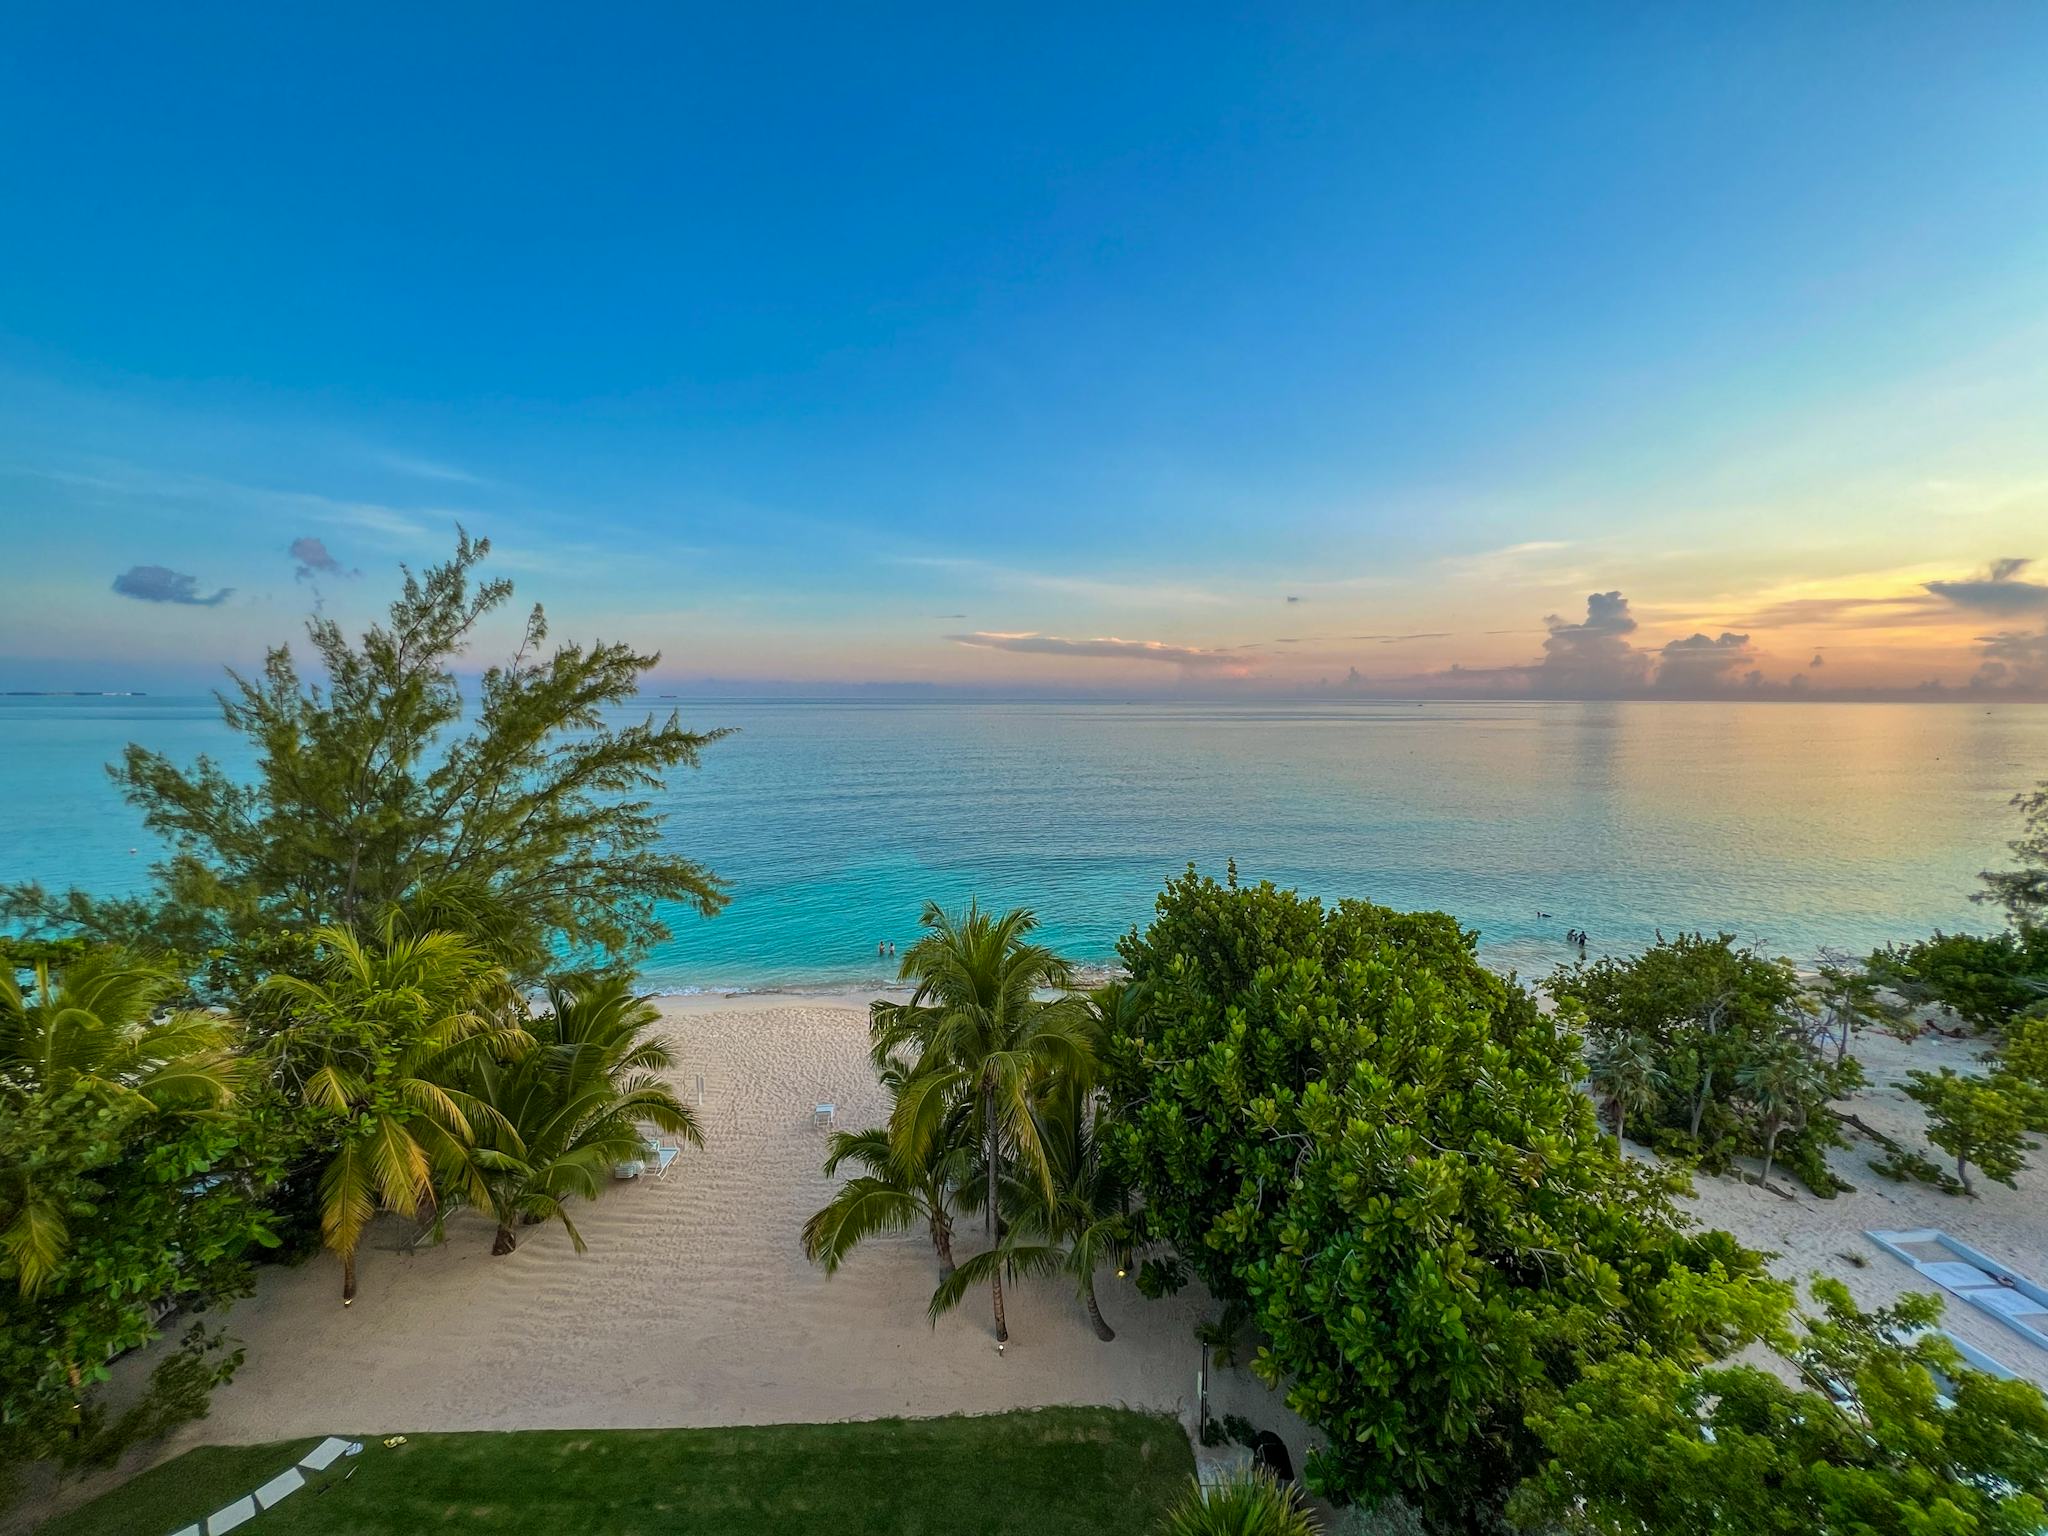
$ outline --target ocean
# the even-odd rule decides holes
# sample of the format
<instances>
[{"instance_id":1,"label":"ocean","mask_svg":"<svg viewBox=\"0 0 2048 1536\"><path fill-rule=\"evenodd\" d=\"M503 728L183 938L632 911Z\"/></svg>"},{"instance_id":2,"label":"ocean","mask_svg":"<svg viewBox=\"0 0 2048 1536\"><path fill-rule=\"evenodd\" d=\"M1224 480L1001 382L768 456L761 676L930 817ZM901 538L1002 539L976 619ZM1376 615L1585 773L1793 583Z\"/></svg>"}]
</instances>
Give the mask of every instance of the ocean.
<instances>
[{"instance_id":1,"label":"ocean","mask_svg":"<svg viewBox=\"0 0 2048 1536\"><path fill-rule=\"evenodd\" d=\"M1629 950L1681 929L1725 930L1805 962L1825 945L1857 952L1941 927L1991 930L1998 914L1969 901L1977 871L2002 863L2017 825L2009 797L2048 773L2048 706L1960 704L1578 703L868 703L650 699L643 710L677 708L690 727L738 727L662 794L667 839L729 880L733 901L716 919L674 913L675 937L645 963L646 985L665 991L871 986L886 978L877 942L911 943L924 902L1034 907L1048 942L1083 966L1112 964L1116 938L1146 919L1161 883L1189 864L1335 897L1449 911L1478 932L1487 962L1533 976L1568 958L1564 930L1587 929L1593 953ZM237 774L251 765L207 698L0 698L0 877L119 894L141 890L156 846L101 771L131 739L182 761L207 751Z\"/></svg>"}]
</instances>

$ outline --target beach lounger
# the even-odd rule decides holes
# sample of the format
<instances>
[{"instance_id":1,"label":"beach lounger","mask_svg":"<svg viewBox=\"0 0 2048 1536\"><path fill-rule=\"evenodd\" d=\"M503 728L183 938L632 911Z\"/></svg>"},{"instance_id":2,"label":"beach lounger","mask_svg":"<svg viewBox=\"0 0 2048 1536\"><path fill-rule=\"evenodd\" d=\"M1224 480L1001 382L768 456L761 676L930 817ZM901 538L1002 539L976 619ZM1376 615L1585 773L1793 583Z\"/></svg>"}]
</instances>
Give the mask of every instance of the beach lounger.
<instances>
[{"instance_id":1,"label":"beach lounger","mask_svg":"<svg viewBox=\"0 0 2048 1536\"><path fill-rule=\"evenodd\" d=\"M814 1110L814 1129L831 1129L835 1123L836 1105L829 1103L819 1103Z\"/></svg>"},{"instance_id":2,"label":"beach lounger","mask_svg":"<svg viewBox=\"0 0 2048 1536\"><path fill-rule=\"evenodd\" d=\"M208 1536L220 1536L254 1519L258 1511L253 1496L245 1495L207 1517L205 1526Z\"/></svg>"},{"instance_id":3,"label":"beach lounger","mask_svg":"<svg viewBox=\"0 0 2048 1536\"><path fill-rule=\"evenodd\" d=\"M316 1471L324 1470L345 1454L352 1454L352 1443L337 1437L327 1437L297 1463L302 1467Z\"/></svg>"},{"instance_id":4,"label":"beach lounger","mask_svg":"<svg viewBox=\"0 0 2048 1536\"><path fill-rule=\"evenodd\" d=\"M2048 1349L2048 1291L2035 1281L1937 1229L1916 1229L1901 1231L1867 1231L1865 1235L1879 1247L1913 1268L1918 1275L1994 1318L2043 1349Z\"/></svg>"},{"instance_id":5,"label":"beach lounger","mask_svg":"<svg viewBox=\"0 0 2048 1536\"><path fill-rule=\"evenodd\" d=\"M653 1175L658 1179L665 1178L672 1166L679 1160L681 1147L664 1143L651 1143L650 1148Z\"/></svg>"},{"instance_id":6,"label":"beach lounger","mask_svg":"<svg viewBox=\"0 0 2048 1536\"><path fill-rule=\"evenodd\" d=\"M305 1485L306 1479L295 1465L255 1490L253 1496L261 1510L269 1510L287 1496Z\"/></svg>"}]
</instances>

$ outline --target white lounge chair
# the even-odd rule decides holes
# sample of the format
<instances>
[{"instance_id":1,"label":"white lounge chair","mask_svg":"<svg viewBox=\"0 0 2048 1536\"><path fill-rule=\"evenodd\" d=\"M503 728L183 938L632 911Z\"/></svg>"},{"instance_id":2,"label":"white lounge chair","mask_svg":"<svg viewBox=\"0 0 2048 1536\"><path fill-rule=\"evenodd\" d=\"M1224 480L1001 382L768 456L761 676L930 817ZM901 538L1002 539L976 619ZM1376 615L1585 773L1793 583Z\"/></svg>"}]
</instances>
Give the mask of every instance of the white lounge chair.
<instances>
[{"instance_id":1,"label":"white lounge chair","mask_svg":"<svg viewBox=\"0 0 2048 1536\"><path fill-rule=\"evenodd\" d=\"M681 1150L679 1146L663 1143L655 1143L650 1145L652 1160L652 1172L657 1179L664 1178L680 1156Z\"/></svg>"},{"instance_id":2,"label":"white lounge chair","mask_svg":"<svg viewBox=\"0 0 2048 1536\"><path fill-rule=\"evenodd\" d=\"M829 1103L819 1103L814 1110L814 1129L832 1129L835 1123L836 1105Z\"/></svg>"}]
</instances>

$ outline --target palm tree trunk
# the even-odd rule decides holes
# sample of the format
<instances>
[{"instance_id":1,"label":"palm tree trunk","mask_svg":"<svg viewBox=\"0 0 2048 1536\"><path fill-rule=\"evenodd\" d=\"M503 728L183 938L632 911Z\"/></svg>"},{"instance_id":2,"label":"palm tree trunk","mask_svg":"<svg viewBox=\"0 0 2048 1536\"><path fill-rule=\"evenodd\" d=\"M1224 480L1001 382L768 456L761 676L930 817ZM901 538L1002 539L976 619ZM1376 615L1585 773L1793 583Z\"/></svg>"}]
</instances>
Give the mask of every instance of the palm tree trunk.
<instances>
[{"instance_id":1,"label":"palm tree trunk","mask_svg":"<svg viewBox=\"0 0 2048 1536\"><path fill-rule=\"evenodd\" d=\"M343 1255L343 1288L342 1297L344 1306L352 1305L356 1290L356 1265L354 1248L352 1248Z\"/></svg>"},{"instance_id":2,"label":"palm tree trunk","mask_svg":"<svg viewBox=\"0 0 2048 1536\"><path fill-rule=\"evenodd\" d=\"M940 1284L950 1279L957 1267L952 1253L949 1225L942 1214L935 1212L930 1221L931 1239L940 1264Z\"/></svg>"},{"instance_id":3,"label":"palm tree trunk","mask_svg":"<svg viewBox=\"0 0 2048 1536\"><path fill-rule=\"evenodd\" d=\"M1625 1123L1625 1106L1617 1102L1616 1107L1616 1119L1615 1134L1618 1153L1623 1150L1623 1139Z\"/></svg>"},{"instance_id":4,"label":"palm tree trunk","mask_svg":"<svg viewBox=\"0 0 2048 1536\"><path fill-rule=\"evenodd\" d=\"M984 1210L985 1234L993 1240L996 1234L996 1213L998 1184L997 1167L998 1145L996 1128L993 1084L985 1090L986 1160L987 1196Z\"/></svg>"},{"instance_id":5,"label":"palm tree trunk","mask_svg":"<svg viewBox=\"0 0 2048 1536\"><path fill-rule=\"evenodd\" d=\"M1956 1161L1958 1177L1965 1195L1974 1198L1974 1190L1968 1174L1965 1154L1958 1153Z\"/></svg>"},{"instance_id":6,"label":"palm tree trunk","mask_svg":"<svg viewBox=\"0 0 2048 1536\"><path fill-rule=\"evenodd\" d=\"M994 1219L998 1195L997 1160L998 1147L994 1109L994 1095L992 1084L988 1092L986 1111L987 1126L987 1200L985 1212L992 1238L995 1230ZM1005 1317L1000 1266L992 1273L992 1297L998 1345L1005 1343L1008 1337Z\"/></svg>"},{"instance_id":7,"label":"palm tree trunk","mask_svg":"<svg viewBox=\"0 0 2048 1536\"><path fill-rule=\"evenodd\" d=\"M1779 1129L1774 1128L1767 1139L1766 1153L1760 1178L1760 1184L1768 1184L1768 1178L1774 1160L1775 1144L1780 1133Z\"/></svg>"},{"instance_id":8,"label":"palm tree trunk","mask_svg":"<svg viewBox=\"0 0 2048 1536\"><path fill-rule=\"evenodd\" d=\"M1114 1341L1115 1333L1100 1313L1094 1286L1093 1275L1090 1271L1082 1276L1082 1287L1084 1303L1092 1325L1099 1339L1105 1342Z\"/></svg>"},{"instance_id":9,"label":"palm tree trunk","mask_svg":"<svg viewBox=\"0 0 2048 1536\"><path fill-rule=\"evenodd\" d=\"M496 1236L491 1252L493 1256L503 1256L511 1254L516 1250L517 1238L514 1227L510 1224L501 1222L497 1229Z\"/></svg>"}]
</instances>

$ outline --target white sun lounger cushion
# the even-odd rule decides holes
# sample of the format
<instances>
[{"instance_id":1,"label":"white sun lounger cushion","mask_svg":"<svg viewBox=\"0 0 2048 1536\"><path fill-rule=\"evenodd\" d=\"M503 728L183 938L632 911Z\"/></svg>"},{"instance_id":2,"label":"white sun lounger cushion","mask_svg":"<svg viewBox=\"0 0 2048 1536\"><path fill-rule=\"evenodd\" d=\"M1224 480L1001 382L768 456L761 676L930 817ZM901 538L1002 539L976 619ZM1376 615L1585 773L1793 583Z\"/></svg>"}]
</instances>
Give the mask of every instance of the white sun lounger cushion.
<instances>
[{"instance_id":1,"label":"white sun lounger cushion","mask_svg":"<svg viewBox=\"0 0 2048 1536\"><path fill-rule=\"evenodd\" d=\"M1997 1283L1994 1277L1976 1266L1961 1261L1918 1262L1913 1266L1919 1274L1946 1288L1960 1291L1983 1287L1995 1287Z\"/></svg>"},{"instance_id":2,"label":"white sun lounger cushion","mask_svg":"<svg viewBox=\"0 0 2048 1536\"><path fill-rule=\"evenodd\" d=\"M328 1437L300 1460L299 1465L315 1471L324 1470L348 1451L350 1442L337 1437Z\"/></svg>"},{"instance_id":3,"label":"white sun lounger cushion","mask_svg":"<svg viewBox=\"0 0 2048 1536\"><path fill-rule=\"evenodd\" d=\"M253 1496L244 1496L208 1517L206 1523L207 1536L221 1536L225 1532L235 1529L254 1518L258 1511Z\"/></svg>"},{"instance_id":4,"label":"white sun lounger cushion","mask_svg":"<svg viewBox=\"0 0 2048 1536\"><path fill-rule=\"evenodd\" d=\"M257 1489L253 1495L261 1509L268 1510L288 1495L305 1485L306 1480L296 1466L288 1469Z\"/></svg>"},{"instance_id":5,"label":"white sun lounger cushion","mask_svg":"<svg viewBox=\"0 0 2048 1536\"><path fill-rule=\"evenodd\" d=\"M1995 1286L1984 1290L1974 1290L1969 1293L1969 1299L1981 1306L2007 1317L2028 1317L2048 1314L2048 1307L2017 1291Z\"/></svg>"}]
</instances>

